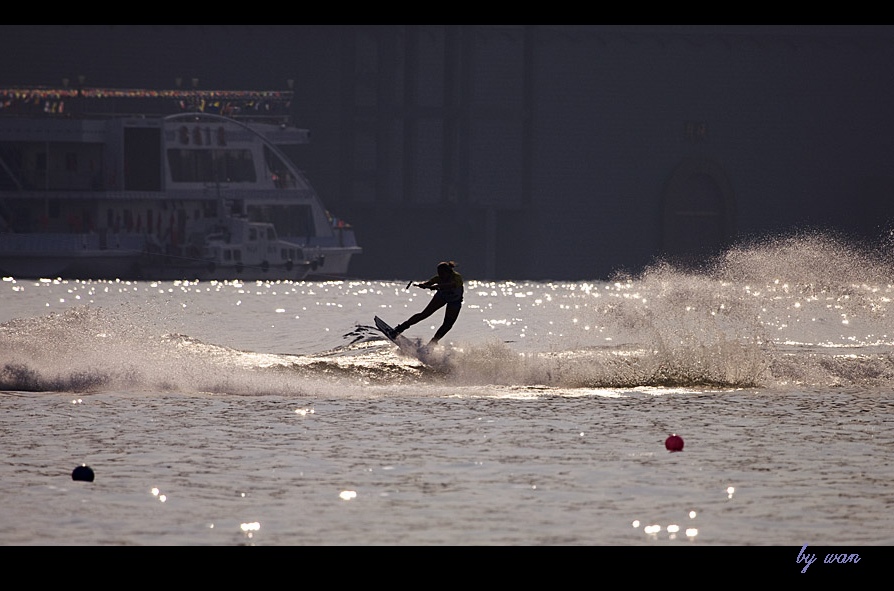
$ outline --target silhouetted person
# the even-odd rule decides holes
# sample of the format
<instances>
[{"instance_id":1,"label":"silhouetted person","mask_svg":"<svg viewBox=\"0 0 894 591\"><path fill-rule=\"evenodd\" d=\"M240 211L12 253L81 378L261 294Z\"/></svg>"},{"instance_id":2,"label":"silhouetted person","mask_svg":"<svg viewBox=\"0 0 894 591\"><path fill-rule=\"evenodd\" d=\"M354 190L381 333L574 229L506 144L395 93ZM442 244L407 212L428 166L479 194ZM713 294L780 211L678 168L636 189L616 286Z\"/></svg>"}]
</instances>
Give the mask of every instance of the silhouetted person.
<instances>
[{"instance_id":1,"label":"silhouetted person","mask_svg":"<svg viewBox=\"0 0 894 591\"><path fill-rule=\"evenodd\" d=\"M454 270L456 263L452 261L438 263L437 270L437 275L422 283L414 284L420 288L436 290L436 292L424 310L412 316L407 320L395 327L395 333L400 334L410 327L429 317L442 307L446 306L443 324L437 330L429 345L437 344L453 326L462 308L463 296L463 280L461 275Z\"/></svg>"}]
</instances>

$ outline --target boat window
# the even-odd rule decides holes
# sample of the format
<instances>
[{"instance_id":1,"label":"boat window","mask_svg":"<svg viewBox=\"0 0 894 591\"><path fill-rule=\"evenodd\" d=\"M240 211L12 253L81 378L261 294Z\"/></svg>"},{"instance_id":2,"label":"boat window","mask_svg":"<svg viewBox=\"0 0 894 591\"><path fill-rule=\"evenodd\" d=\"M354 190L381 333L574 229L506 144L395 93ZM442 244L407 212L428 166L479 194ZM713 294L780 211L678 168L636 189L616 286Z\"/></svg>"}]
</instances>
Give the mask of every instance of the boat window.
<instances>
[{"instance_id":1,"label":"boat window","mask_svg":"<svg viewBox=\"0 0 894 591\"><path fill-rule=\"evenodd\" d=\"M52 199L47 201L47 211L49 219L59 219L61 210L61 205L58 199Z\"/></svg>"},{"instance_id":2,"label":"boat window","mask_svg":"<svg viewBox=\"0 0 894 591\"><path fill-rule=\"evenodd\" d=\"M218 217L217 208L217 202L213 201L206 201L202 203L203 213L204 218L214 218Z\"/></svg>"},{"instance_id":3,"label":"boat window","mask_svg":"<svg viewBox=\"0 0 894 591\"><path fill-rule=\"evenodd\" d=\"M256 228L250 228L249 231L249 241L255 241L258 239L257 232Z\"/></svg>"},{"instance_id":4,"label":"boat window","mask_svg":"<svg viewBox=\"0 0 894 591\"><path fill-rule=\"evenodd\" d=\"M268 146L264 146L264 154L266 166L276 188L297 188L296 178L282 159L273 152Z\"/></svg>"},{"instance_id":5,"label":"boat window","mask_svg":"<svg viewBox=\"0 0 894 591\"><path fill-rule=\"evenodd\" d=\"M223 168L220 175L228 182L256 182L257 178L251 151L247 150L218 150L214 151L223 155L222 160Z\"/></svg>"},{"instance_id":6,"label":"boat window","mask_svg":"<svg viewBox=\"0 0 894 591\"><path fill-rule=\"evenodd\" d=\"M277 235L287 237L316 237L316 232L314 228L313 213L310 205L267 205L261 206L249 205L247 211L250 221L274 222L277 231Z\"/></svg>"},{"instance_id":7,"label":"boat window","mask_svg":"<svg viewBox=\"0 0 894 591\"><path fill-rule=\"evenodd\" d=\"M242 259L242 251L237 249L238 250L234 250L233 254L236 261L241 261Z\"/></svg>"},{"instance_id":8,"label":"boat window","mask_svg":"<svg viewBox=\"0 0 894 591\"><path fill-rule=\"evenodd\" d=\"M206 149L169 149L167 153L168 165L173 182L185 182L210 183L221 182L232 183L247 182L251 183L256 182L257 178L250 150Z\"/></svg>"}]
</instances>

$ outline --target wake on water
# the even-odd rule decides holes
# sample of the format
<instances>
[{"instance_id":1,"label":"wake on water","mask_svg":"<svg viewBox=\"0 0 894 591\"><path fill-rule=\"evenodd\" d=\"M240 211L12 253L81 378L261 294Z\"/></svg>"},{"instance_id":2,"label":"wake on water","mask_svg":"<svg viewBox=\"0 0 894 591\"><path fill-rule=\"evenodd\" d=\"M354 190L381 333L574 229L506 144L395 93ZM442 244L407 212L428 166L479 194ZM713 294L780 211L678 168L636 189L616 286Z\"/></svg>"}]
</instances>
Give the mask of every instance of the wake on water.
<instances>
[{"instance_id":1,"label":"wake on water","mask_svg":"<svg viewBox=\"0 0 894 591\"><path fill-rule=\"evenodd\" d=\"M182 333L157 334L154 324L133 313L83 306L40 317L16 319L0 326L0 390L83 392L103 391L231 393L235 394L356 395L368 387L424 386L521 387L553 389L667 387L698 388L784 388L875 387L889 382L894 375L891 347L894 331L888 309L894 289L889 283L891 268L884 254L872 253L829 235L813 234L753 243L732 248L698 272L684 271L660 262L635 277L616 277L608 282L584 283L575 288L572 318L553 318L557 324L587 322L593 336L555 341L534 335L521 350L516 343L490 338L432 349L424 363L401 352L370 325L349 326L342 346L310 355L287 355L250 352L202 342Z\"/></svg>"}]
</instances>

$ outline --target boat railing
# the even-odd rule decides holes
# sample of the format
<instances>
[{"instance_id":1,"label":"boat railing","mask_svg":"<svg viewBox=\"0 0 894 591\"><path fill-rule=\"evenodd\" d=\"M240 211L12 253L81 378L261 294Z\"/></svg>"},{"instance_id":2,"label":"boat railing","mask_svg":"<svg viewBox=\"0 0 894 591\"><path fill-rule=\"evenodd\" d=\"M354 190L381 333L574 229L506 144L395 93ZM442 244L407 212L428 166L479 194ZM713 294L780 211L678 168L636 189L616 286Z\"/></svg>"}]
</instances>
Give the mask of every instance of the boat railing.
<instances>
[{"instance_id":1,"label":"boat railing","mask_svg":"<svg viewBox=\"0 0 894 591\"><path fill-rule=\"evenodd\" d=\"M246 121L277 123L287 122L291 116L292 91L249 91L181 89L102 88L65 86L61 88L43 87L0 87L0 116L81 117L108 118L140 116L149 114L164 115L179 113L212 113Z\"/></svg>"}]
</instances>

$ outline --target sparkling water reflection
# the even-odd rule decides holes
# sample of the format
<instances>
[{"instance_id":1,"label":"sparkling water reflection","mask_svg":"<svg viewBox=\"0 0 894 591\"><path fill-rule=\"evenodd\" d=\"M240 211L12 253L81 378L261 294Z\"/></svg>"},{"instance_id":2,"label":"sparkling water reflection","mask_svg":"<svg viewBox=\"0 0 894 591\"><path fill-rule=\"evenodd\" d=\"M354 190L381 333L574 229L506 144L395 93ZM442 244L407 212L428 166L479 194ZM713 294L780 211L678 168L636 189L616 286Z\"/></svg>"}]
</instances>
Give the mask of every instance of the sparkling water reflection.
<instances>
[{"instance_id":1,"label":"sparkling water reflection","mask_svg":"<svg viewBox=\"0 0 894 591\"><path fill-rule=\"evenodd\" d=\"M469 282L461 319L426 365L402 354L369 326L374 314L396 322L422 308L429 295L406 289L406 281L240 282L1 281L0 294L0 442L8 460L0 466L0 496L6 516L0 542L7 545L786 545L881 545L894 543L893 397L891 285L875 258L813 238L732 250L718 268L696 276L659 265L638 277L599 282ZM440 320L434 317L412 329L413 337L430 338ZM94 482L72 481L73 467L92 466ZM683 451L669 452L664 443L675 432L685 440Z\"/></svg>"}]
</instances>

